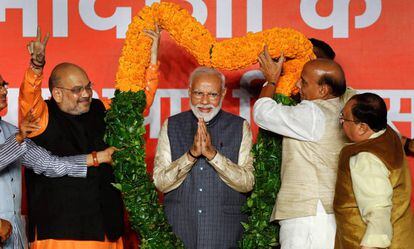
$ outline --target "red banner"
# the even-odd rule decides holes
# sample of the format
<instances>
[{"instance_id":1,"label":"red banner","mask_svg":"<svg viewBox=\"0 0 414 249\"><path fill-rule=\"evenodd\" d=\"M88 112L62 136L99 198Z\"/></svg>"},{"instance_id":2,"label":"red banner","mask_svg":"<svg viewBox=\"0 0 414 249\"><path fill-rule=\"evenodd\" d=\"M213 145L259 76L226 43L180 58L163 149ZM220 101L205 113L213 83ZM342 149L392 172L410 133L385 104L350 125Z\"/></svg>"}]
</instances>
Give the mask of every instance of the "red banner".
<instances>
[{"instance_id":1,"label":"red banner","mask_svg":"<svg viewBox=\"0 0 414 249\"><path fill-rule=\"evenodd\" d=\"M414 87L410 72L414 67L414 47L411 42L414 37L414 30L410 24L414 7L414 1L408 0L391 1L371 0L275 0L188 0L186 1L172 1L187 9L219 39L227 39L274 27L290 27L298 30L309 37L314 37L328 42L337 53L337 60L344 68L349 86L364 91L374 91L385 98L389 108L389 121L403 134L409 137L414 136L413 113ZM18 88L29 60L26 44L35 37L37 25L41 26L43 32L50 32L51 38L48 43L44 85L44 97L48 97L47 78L52 68L58 63L66 61L75 63L86 69L93 84L96 97L113 97L115 77L118 61L128 25L133 15L144 6L159 1L149 0L144 1L130 0L115 1L91 0L70 1L66 0L1 0L0 5L0 32L2 40L0 48L1 75L10 83L9 96L9 108L1 114L12 123L17 123L17 104ZM159 55L161 75L159 89L149 115L146 119L148 163L152 164L159 129L165 118L188 108L187 84L189 74L197 65L193 58L169 39L168 34L163 33ZM250 121L255 132L258 128L253 124L251 113L257 90L256 83L262 76L253 68L235 72L226 72L228 86L229 90L223 105L225 109L240 115Z\"/></svg>"}]
</instances>

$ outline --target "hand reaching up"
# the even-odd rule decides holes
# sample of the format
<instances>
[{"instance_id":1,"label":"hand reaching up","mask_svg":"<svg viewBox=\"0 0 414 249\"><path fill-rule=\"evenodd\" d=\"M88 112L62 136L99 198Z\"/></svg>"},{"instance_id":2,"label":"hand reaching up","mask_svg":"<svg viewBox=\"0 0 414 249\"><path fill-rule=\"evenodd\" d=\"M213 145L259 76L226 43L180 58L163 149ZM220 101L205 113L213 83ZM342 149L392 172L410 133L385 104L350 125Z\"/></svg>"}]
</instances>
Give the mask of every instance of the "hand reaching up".
<instances>
[{"instance_id":1,"label":"hand reaching up","mask_svg":"<svg viewBox=\"0 0 414 249\"><path fill-rule=\"evenodd\" d=\"M31 57L31 65L34 70L38 71L42 71L45 64L45 56L46 46L49 38L49 34L48 32L42 41L40 26L37 29L37 35L35 40L34 41L30 41L28 45L27 44L28 51Z\"/></svg>"}]
</instances>

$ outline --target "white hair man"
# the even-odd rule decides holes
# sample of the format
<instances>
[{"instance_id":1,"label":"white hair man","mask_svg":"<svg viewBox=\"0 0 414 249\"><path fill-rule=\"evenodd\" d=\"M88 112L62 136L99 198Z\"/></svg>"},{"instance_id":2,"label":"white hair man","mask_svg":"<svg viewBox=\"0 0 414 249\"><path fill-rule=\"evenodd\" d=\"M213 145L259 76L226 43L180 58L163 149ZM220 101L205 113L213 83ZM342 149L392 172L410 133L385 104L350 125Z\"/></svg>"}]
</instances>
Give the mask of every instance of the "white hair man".
<instances>
[{"instance_id":1,"label":"white hair man","mask_svg":"<svg viewBox=\"0 0 414 249\"><path fill-rule=\"evenodd\" d=\"M165 194L165 212L175 234L183 241L186 248L235 248L242 234L242 227L240 222L246 219L245 215L241 213L241 207L246 201L246 194L252 190L254 183L252 159L250 152L252 145L252 134L248 123L244 119L221 110L222 102L226 94L225 81L224 75L215 69L204 67L199 67L191 74L190 79L189 93L191 110L170 117L164 123L160 132L154 166L154 182L157 188Z\"/></svg>"}]
</instances>

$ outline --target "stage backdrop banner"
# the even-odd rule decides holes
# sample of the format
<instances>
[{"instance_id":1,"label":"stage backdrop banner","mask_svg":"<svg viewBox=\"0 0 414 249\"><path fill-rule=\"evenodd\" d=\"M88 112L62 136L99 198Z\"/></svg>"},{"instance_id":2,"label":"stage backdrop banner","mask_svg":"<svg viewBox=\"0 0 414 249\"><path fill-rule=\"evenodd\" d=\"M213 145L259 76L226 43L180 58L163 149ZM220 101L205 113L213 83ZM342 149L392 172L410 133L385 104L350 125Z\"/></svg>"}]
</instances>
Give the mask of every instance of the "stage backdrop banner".
<instances>
[{"instance_id":1,"label":"stage backdrop banner","mask_svg":"<svg viewBox=\"0 0 414 249\"><path fill-rule=\"evenodd\" d=\"M377 93L386 99L389 110L389 122L401 133L409 137L414 135L413 113L414 107L414 87L411 73L414 68L414 29L411 23L414 0L389 1L373 0L222 0L187 0L185 1L171 1L179 4L186 9L213 34L220 40L244 35L248 32L260 31L274 27L291 27L310 37L314 37L328 42L338 54L336 59L344 68L348 85L362 92L368 91ZM50 32L51 36L47 47L43 97L48 98L50 94L47 88L47 80L50 72L55 65L62 62L71 62L82 66L87 72L93 84L95 97L104 98L112 98L114 91L114 80L118 65L118 61L128 26L133 16L143 7L159 1L153 0L124 0L120 1L96 0L0 0L0 34L1 38L0 55L0 73L10 84L8 99L9 107L0 114L9 122L17 124L17 105L18 89L24 73L29 64L29 59L26 44L36 36L37 25L41 27L43 33ZM158 134L162 123L166 118L189 108L187 88L189 74L197 65L196 61L181 48L172 42L167 33L163 33L159 55L160 67L160 83L154 103L146 120L147 161L151 170ZM255 65L248 69L232 72L226 72L228 91L223 104L224 109L241 116L251 122L255 135L258 130L252 119L252 106L257 97L262 76Z\"/></svg>"}]
</instances>

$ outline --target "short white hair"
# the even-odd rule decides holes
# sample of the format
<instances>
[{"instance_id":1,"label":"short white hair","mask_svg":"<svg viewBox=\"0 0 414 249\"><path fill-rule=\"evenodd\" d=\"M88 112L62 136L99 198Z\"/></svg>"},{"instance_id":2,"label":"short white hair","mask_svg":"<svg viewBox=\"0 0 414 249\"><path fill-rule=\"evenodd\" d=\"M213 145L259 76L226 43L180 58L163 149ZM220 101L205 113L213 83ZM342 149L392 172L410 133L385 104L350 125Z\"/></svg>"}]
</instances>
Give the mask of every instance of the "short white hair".
<instances>
[{"instance_id":1,"label":"short white hair","mask_svg":"<svg viewBox=\"0 0 414 249\"><path fill-rule=\"evenodd\" d=\"M202 66L197 68L191 73L189 80L189 87L191 88L193 82L195 78L201 74L214 75L218 77L220 79L221 83L221 88L224 89L225 89L225 78L224 74L217 70L217 69L209 67Z\"/></svg>"}]
</instances>

